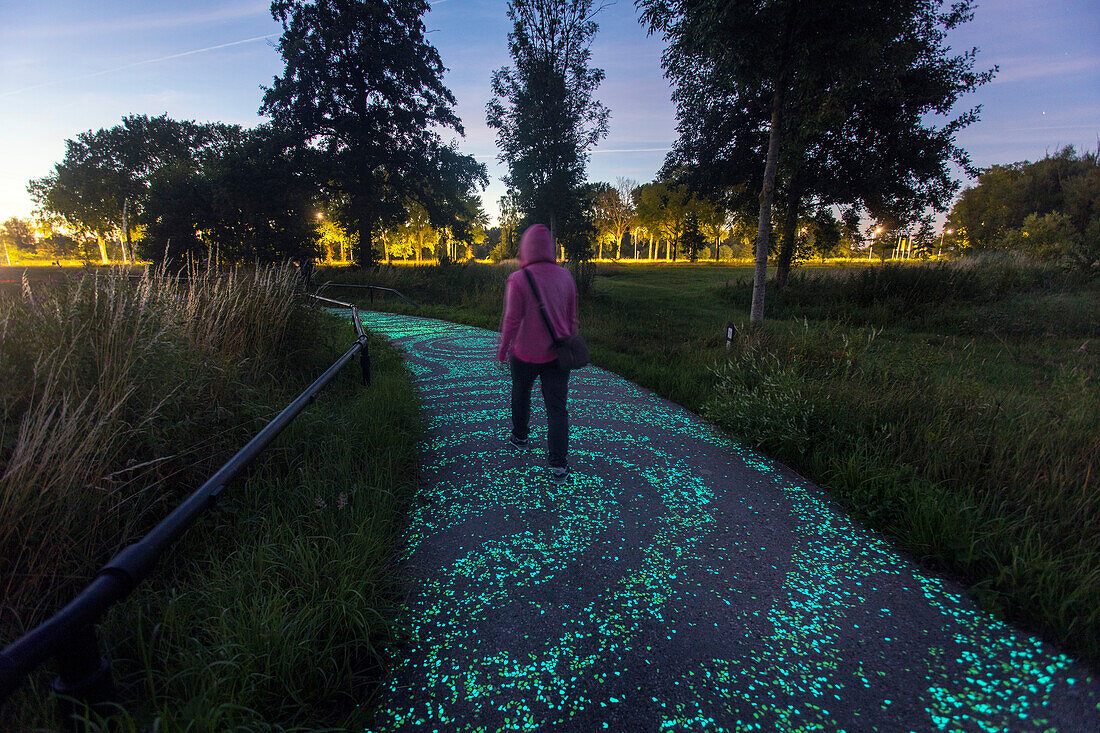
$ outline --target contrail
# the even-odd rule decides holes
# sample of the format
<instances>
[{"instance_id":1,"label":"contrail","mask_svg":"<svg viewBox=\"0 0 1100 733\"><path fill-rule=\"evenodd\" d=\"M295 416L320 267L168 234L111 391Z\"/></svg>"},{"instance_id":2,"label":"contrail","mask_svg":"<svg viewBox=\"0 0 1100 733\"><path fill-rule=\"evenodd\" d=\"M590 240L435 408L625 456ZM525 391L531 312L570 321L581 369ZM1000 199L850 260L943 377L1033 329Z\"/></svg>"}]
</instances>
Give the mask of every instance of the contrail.
<instances>
[{"instance_id":1,"label":"contrail","mask_svg":"<svg viewBox=\"0 0 1100 733\"><path fill-rule=\"evenodd\" d=\"M620 149L613 149L595 150L589 151L589 154L625 153L660 152L665 152L669 150L669 147L662 147L658 148L642 148ZM497 157L498 153L487 153L485 154L475 154L471 157L478 158L493 158Z\"/></svg>"},{"instance_id":2,"label":"contrail","mask_svg":"<svg viewBox=\"0 0 1100 733\"><path fill-rule=\"evenodd\" d=\"M137 67L207 52L266 39L272 38L275 34L269 34L202 48L136 62L113 68L75 77L47 82L11 91L0 93L0 99L32 90L64 83L97 77Z\"/></svg>"},{"instance_id":3,"label":"contrail","mask_svg":"<svg viewBox=\"0 0 1100 733\"><path fill-rule=\"evenodd\" d=\"M659 148L644 148L622 149L609 149L599 150L599 149L590 151L591 154L612 153L624 153L647 152L664 152L669 150L669 147L663 147Z\"/></svg>"}]
</instances>

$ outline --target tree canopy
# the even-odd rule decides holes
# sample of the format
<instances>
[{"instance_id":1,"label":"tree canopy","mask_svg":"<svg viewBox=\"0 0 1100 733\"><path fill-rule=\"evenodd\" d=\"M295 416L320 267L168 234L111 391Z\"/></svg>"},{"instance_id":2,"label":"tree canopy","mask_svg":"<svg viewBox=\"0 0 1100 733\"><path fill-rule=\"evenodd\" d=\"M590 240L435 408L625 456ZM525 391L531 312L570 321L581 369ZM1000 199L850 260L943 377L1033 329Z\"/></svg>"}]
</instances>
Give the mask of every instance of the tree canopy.
<instances>
[{"instance_id":1,"label":"tree canopy","mask_svg":"<svg viewBox=\"0 0 1100 733\"><path fill-rule=\"evenodd\" d=\"M231 132L232 126L172 120L165 115L154 117L134 115L123 117L121 125L83 133L66 141L66 155L50 174L29 184L30 195L45 218L62 222L78 232L94 234L99 241L102 260L107 261L106 238L119 233L124 238L123 257L128 260L134 255L129 245L131 224L141 219L153 176L170 165L195 165L208 152L217 148Z\"/></svg>"},{"instance_id":2,"label":"tree canopy","mask_svg":"<svg viewBox=\"0 0 1100 733\"><path fill-rule=\"evenodd\" d=\"M314 153L324 186L339 204L332 213L358 235L357 262L374 263L373 235L406 219L410 200L419 203L437 225L447 224L461 208L462 197L487 180L484 167L441 140L439 129L463 133L461 122L454 112L455 98L442 82L444 68L437 51L426 39L422 16L429 8L428 0L275 0L271 6L272 16L284 26L279 49L286 63L285 71L265 91L261 112L272 116L276 125L291 133L301 154Z\"/></svg>"},{"instance_id":3,"label":"tree canopy","mask_svg":"<svg viewBox=\"0 0 1100 733\"><path fill-rule=\"evenodd\" d=\"M948 221L963 245L974 250L1015 250L1042 257L1066 257L1092 263L1100 259L1100 156L1096 153L1077 154L1071 145L1034 163L1026 161L1005 165L994 165L982 171L975 185L966 189L952 209Z\"/></svg>"},{"instance_id":4,"label":"tree canopy","mask_svg":"<svg viewBox=\"0 0 1100 733\"><path fill-rule=\"evenodd\" d=\"M583 187L589 150L608 133L609 110L592 96L604 77L603 70L589 67L591 41L599 27L593 18L604 6L594 6L593 0L510 0L507 13L514 26L509 36L509 48L515 66L496 70L492 76L493 99L487 105L487 125L497 130L501 161L509 167L505 180L529 222L546 222L571 258L586 258L594 226L587 218Z\"/></svg>"},{"instance_id":5,"label":"tree canopy","mask_svg":"<svg viewBox=\"0 0 1100 733\"><path fill-rule=\"evenodd\" d=\"M926 205L944 207L957 185L949 176L948 162L970 165L966 153L954 143L955 133L978 118L976 107L938 126L925 121L928 114L947 115L960 96L992 78L993 71L975 72L976 49L953 55L944 42L947 31L972 18L972 0L845 0L828 3L807 3L796 0L735 0L719 4L697 0L635 0L650 31L663 34L670 43L663 60L667 75L675 82L679 138L669 158L670 167L695 169L695 181L721 194L749 179L760 192L756 249L757 263L751 319L755 325L763 322L764 282L772 217L771 209L777 184L786 190L786 222L796 222L803 201L808 198L821 204L858 203L873 213L913 211ZM749 178L743 172L754 167L761 172Z\"/></svg>"},{"instance_id":6,"label":"tree canopy","mask_svg":"<svg viewBox=\"0 0 1100 733\"><path fill-rule=\"evenodd\" d=\"M315 211L318 207L315 180L296 162L285 134L266 125L247 130L236 128L227 130L216 154L205 155L197 164L178 163L159 170L151 181L146 212L147 230L140 251L148 260L181 262L188 257L205 258L210 250L226 262L276 262L288 259L312 258L316 252Z\"/></svg>"}]
</instances>

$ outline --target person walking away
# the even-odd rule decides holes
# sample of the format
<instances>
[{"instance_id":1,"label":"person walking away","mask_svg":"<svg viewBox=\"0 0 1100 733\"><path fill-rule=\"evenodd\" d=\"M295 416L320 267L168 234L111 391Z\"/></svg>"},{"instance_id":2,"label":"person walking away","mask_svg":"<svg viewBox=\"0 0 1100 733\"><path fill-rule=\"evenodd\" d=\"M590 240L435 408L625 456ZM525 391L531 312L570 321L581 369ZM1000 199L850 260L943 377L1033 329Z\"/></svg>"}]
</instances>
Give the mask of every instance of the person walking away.
<instances>
[{"instance_id":1,"label":"person walking away","mask_svg":"<svg viewBox=\"0 0 1100 733\"><path fill-rule=\"evenodd\" d=\"M568 419L567 404L569 371L560 367L552 347L554 340L539 312L539 305L527 277L533 278L557 337L561 338L576 333L578 328L577 289L571 274L556 262L556 248L548 229L541 223L527 228L522 237L518 257L520 268L507 280L497 355L498 362L510 362L512 380L511 395L512 430L509 441L512 446L522 448L528 446L531 391L536 377L540 380L548 421L548 461L553 481L564 482L568 475Z\"/></svg>"}]
</instances>

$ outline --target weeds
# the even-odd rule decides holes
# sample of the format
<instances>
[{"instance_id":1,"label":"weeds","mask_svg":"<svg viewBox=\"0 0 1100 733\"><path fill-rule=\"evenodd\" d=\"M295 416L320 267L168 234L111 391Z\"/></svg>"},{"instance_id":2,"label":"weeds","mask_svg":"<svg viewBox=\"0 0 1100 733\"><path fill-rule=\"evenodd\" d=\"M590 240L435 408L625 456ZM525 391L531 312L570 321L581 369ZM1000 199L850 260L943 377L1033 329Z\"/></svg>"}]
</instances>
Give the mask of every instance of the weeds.
<instances>
[{"instance_id":1,"label":"weeds","mask_svg":"<svg viewBox=\"0 0 1100 733\"><path fill-rule=\"evenodd\" d=\"M742 339L729 359L716 369L718 383L705 414L735 435L795 465L834 490L854 512L894 538L905 549L971 581L975 593L988 607L1030 624L1095 662L1100 656L1100 545L1100 486L1093 467L1100 465L1100 430L1093 370L1066 363L1042 399L1014 390L989 392L955 376L906 371L889 349L855 334L860 349L840 348L833 327L820 323L818 332L803 329L763 344Z\"/></svg>"}]
</instances>

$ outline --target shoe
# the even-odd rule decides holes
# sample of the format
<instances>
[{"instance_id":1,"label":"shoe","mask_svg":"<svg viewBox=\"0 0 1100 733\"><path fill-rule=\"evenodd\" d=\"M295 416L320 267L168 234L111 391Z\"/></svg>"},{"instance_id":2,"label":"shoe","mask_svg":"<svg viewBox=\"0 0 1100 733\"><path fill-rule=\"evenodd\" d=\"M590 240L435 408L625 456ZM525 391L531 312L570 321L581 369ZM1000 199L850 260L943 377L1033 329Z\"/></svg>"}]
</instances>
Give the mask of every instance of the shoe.
<instances>
[{"instance_id":1,"label":"shoe","mask_svg":"<svg viewBox=\"0 0 1100 733\"><path fill-rule=\"evenodd\" d=\"M508 442L512 447L517 448L526 448L528 445L528 439L518 439L515 435L511 435Z\"/></svg>"},{"instance_id":2,"label":"shoe","mask_svg":"<svg viewBox=\"0 0 1100 733\"><path fill-rule=\"evenodd\" d=\"M551 479L557 483L564 483L569 475L569 469L564 467L559 467L555 466L551 468Z\"/></svg>"}]
</instances>

